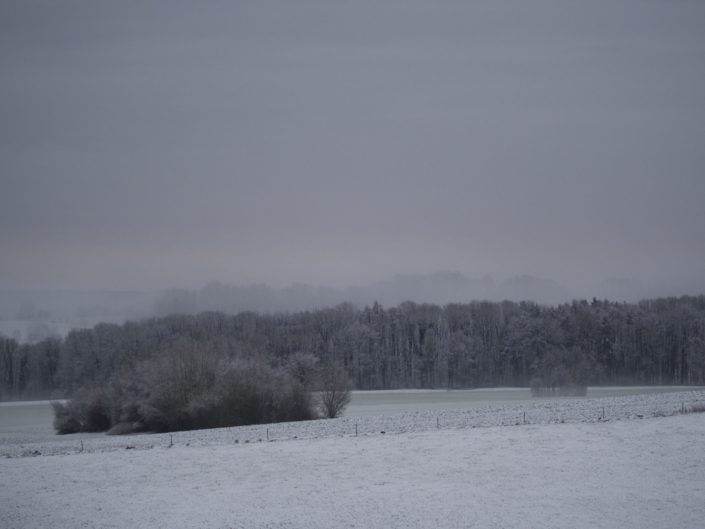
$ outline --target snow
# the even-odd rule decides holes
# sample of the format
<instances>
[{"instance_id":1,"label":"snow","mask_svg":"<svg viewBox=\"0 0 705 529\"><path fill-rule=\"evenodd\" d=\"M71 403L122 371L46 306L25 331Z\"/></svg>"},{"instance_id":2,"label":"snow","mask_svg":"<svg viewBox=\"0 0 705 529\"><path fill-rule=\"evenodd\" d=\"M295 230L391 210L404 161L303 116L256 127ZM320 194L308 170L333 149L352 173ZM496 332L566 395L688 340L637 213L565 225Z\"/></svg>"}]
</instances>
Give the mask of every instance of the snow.
<instances>
[{"instance_id":1,"label":"snow","mask_svg":"<svg viewBox=\"0 0 705 529\"><path fill-rule=\"evenodd\" d=\"M376 527L495 527L590 528L599 527L642 528L701 527L705 514L705 413L678 415L677 410L705 403L704 391L594 399L537 400L521 405L398 414L390 417L362 417L143 436L53 436L23 444L21 435L2 439L0 467L0 527L11 529L50 527L57 529L127 527L139 528Z\"/></svg>"},{"instance_id":2,"label":"snow","mask_svg":"<svg viewBox=\"0 0 705 529\"><path fill-rule=\"evenodd\" d=\"M523 424L540 424L611 421L670 415L697 405L705 405L705 390L674 393L645 394L604 398L535 399L524 401L509 401L481 406L474 404L464 409L431 409L383 415L345 417L333 420L323 420L215 429L164 434L122 436L107 436L103 434L77 434L61 436L54 435L48 418L34 420L26 427L15 429L0 424L0 456L19 457L37 452L47 455L123 450L128 445L137 448L149 448L170 445L207 446L265 441L269 440L310 439L357 435L379 435L383 431L387 434L418 432L439 429L471 428ZM0 418L6 417L0 407Z\"/></svg>"},{"instance_id":3,"label":"snow","mask_svg":"<svg viewBox=\"0 0 705 529\"><path fill-rule=\"evenodd\" d=\"M272 442L163 447L146 450L121 450L90 453L0 459L0 528L154 528L375 527L582 528L610 527L635 528L701 527L705 514L705 413L640 420L433 430L392 435L349 436Z\"/></svg>"},{"instance_id":4,"label":"snow","mask_svg":"<svg viewBox=\"0 0 705 529\"><path fill-rule=\"evenodd\" d=\"M473 407L484 407L502 405L524 405L529 401L535 401L529 388L501 388L438 390L396 390L356 391L352 393L352 398L344 413L346 417L370 415L392 415L407 411L466 409ZM705 390L704 386L650 386L606 387L587 387L587 398L612 397L643 394ZM570 397L574 399L585 397Z\"/></svg>"}]
</instances>

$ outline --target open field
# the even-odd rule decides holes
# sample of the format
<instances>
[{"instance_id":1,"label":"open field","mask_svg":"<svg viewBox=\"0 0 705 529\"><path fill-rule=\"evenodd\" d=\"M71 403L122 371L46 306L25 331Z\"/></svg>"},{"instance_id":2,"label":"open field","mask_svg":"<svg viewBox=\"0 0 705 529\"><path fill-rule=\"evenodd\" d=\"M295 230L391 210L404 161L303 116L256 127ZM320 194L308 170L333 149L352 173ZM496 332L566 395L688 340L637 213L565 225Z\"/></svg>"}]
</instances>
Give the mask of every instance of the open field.
<instances>
[{"instance_id":1,"label":"open field","mask_svg":"<svg viewBox=\"0 0 705 529\"><path fill-rule=\"evenodd\" d=\"M697 528L705 517L705 413L639 420L454 429L387 435L352 436L227 445L157 447L150 449L0 459L0 527L11 529L51 527L57 529L128 527L135 528L381 527L574 528Z\"/></svg>"},{"instance_id":2,"label":"open field","mask_svg":"<svg viewBox=\"0 0 705 529\"><path fill-rule=\"evenodd\" d=\"M0 527L14 529L51 527L57 529L127 527L135 528L380 527L576 528L617 527L624 529L701 527L705 514L705 413L681 414L677 411L705 403L705 391L683 392L594 399L538 400L518 405L371 416L167 434L112 437L103 435L55 436L23 442L21 437L4 436L0 450Z\"/></svg>"},{"instance_id":3,"label":"open field","mask_svg":"<svg viewBox=\"0 0 705 529\"><path fill-rule=\"evenodd\" d=\"M506 425L612 421L670 415L697 405L705 405L705 389L596 398L519 399L506 400L469 401L464 409L456 402L449 402L449 408L441 408L439 399L452 399L446 391L422 392L387 392L377 394L379 405L370 404L371 409L397 411L393 413L351 415L332 420L321 420L202 430L169 434L146 434L126 436L107 436L101 433L75 434L60 436L55 434L51 426L51 410L48 403L0 403L0 456L19 457L37 452L49 455L120 450L128 446L147 448L174 445L206 446L276 440L317 438L343 436L366 435L418 432L439 429L471 428ZM420 399L424 395L431 397L429 408L423 409ZM403 403L394 405L383 397L403 398ZM419 409L414 410L406 399L410 394ZM525 390L502 390L502 394L520 393ZM488 393L493 390L479 390Z\"/></svg>"},{"instance_id":4,"label":"open field","mask_svg":"<svg viewBox=\"0 0 705 529\"><path fill-rule=\"evenodd\" d=\"M461 409L476 407L501 406L529 404L537 401L532 397L530 388L504 388L493 388L444 390L429 389L421 390L388 390L354 391L350 405L345 409L345 416L378 415L390 415L403 412ZM621 386L601 387L587 387L587 398L615 397L646 394L705 390L704 386ZM571 397L579 399L586 397Z\"/></svg>"}]
</instances>

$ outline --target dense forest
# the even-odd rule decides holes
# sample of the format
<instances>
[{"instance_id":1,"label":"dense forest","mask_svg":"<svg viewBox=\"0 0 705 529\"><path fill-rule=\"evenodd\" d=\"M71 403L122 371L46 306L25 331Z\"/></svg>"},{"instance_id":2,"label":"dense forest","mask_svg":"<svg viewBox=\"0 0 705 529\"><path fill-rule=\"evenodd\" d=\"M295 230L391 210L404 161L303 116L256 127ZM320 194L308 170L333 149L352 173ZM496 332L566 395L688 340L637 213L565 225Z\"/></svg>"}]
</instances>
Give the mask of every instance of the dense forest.
<instances>
[{"instance_id":1,"label":"dense forest","mask_svg":"<svg viewBox=\"0 0 705 529\"><path fill-rule=\"evenodd\" d=\"M155 358L164 358L190 348L205 356L216 354L246 361L255 359L275 369L285 365L294 354L310 354L323 365L341 365L355 389L420 388L460 388L539 385L551 387L573 384L705 384L705 296L647 300L634 304L592 300L549 307L527 302L477 302L440 306L407 302L387 310L378 304L360 309L346 303L329 309L266 316L248 312L235 315L207 312L196 315L174 315L118 325L101 324L89 329L71 331L65 339L48 339L35 344L20 344L9 338L0 338L0 397L4 400L67 397L79 389L107 382L117 374Z\"/></svg>"}]
</instances>

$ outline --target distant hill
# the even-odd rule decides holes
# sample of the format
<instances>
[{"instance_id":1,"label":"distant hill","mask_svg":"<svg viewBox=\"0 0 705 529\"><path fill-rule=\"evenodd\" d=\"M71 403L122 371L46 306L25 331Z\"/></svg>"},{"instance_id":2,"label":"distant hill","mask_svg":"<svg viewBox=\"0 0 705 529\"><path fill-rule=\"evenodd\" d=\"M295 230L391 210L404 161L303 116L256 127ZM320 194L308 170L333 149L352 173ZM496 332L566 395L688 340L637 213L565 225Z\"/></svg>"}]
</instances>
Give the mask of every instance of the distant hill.
<instances>
[{"instance_id":1,"label":"distant hill","mask_svg":"<svg viewBox=\"0 0 705 529\"><path fill-rule=\"evenodd\" d=\"M198 289L174 289L156 291L0 290L0 333L23 342L33 342L50 335L65 336L72 328L88 328L100 322L116 323L176 313L193 314L205 311L219 311L231 314L247 311L263 313L292 312L330 307L346 302L362 307L378 303L386 307L396 306L405 301L443 305L450 303L465 303L476 300L497 301L531 301L546 305L556 305L578 299L606 299L619 302L634 302L647 298L699 294L705 292L695 286L649 285L628 279L608 279L591 288L578 291L569 289L552 280L528 275L520 275L497 281L490 276L469 277L455 271L444 271L431 274L402 274L366 285L335 288L296 283L283 288L275 288L265 284L233 285L214 281Z\"/></svg>"},{"instance_id":2,"label":"distant hill","mask_svg":"<svg viewBox=\"0 0 705 529\"><path fill-rule=\"evenodd\" d=\"M52 335L65 336L71 329L91 327L101 322L121 323L128 320L139 319L153 315L155 292L123 291L37 290L1 290L0 295L0 334L14 338L21 342L34 342Z\"/></svg>"},{"instance_id":3,"label":"distant hill","mask_svg":"<svg viewBox=\"0 0 705 529\"><path fill-rule=\"evenodd\" d=\"M303 310L332 306L344 302L349 302L361 307L377 302L385 306L393 306L406 301L441 304L465 302L476 300L500 301L505 300L521 301L528 300L544 304L557 304L571 300L574 296L571 292L552 281L526 275L514 277L497 284L491 277L469 278L457 272L440 272L429 275L397 275L389 279L362 286L356 286L339 289L300 284L278 289L263 284L244 286L236 286L213 282L198 290L173 289L162 292L156 297L155 312L159 315L174 313L195 313L208 310L217 310L229 313L236 313L248 310L267 313Z\"/></svg>"}]
</instances>

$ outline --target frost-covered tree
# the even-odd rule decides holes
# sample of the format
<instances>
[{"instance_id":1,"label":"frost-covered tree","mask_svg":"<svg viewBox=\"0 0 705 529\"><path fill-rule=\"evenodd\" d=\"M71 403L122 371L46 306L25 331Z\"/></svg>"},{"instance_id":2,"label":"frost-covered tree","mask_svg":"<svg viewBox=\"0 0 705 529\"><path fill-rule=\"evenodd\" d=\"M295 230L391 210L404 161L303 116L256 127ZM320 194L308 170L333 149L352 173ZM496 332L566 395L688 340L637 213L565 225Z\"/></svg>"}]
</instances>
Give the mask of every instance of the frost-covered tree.
<instances>
[{"instance_id":1,"label":"frost-covered tree","mask_svg":"<svg viewBox=\"0 0 705 529\"><path fill-rule=\"evenodd\" d=\"M350 401L351 397L351 392L348 378L346 373L341 366L334 364L326 365L322 370L321 377L320 406L322 415L327 418L335 418L340 416Z\"/></svg>"}]
</instances>

